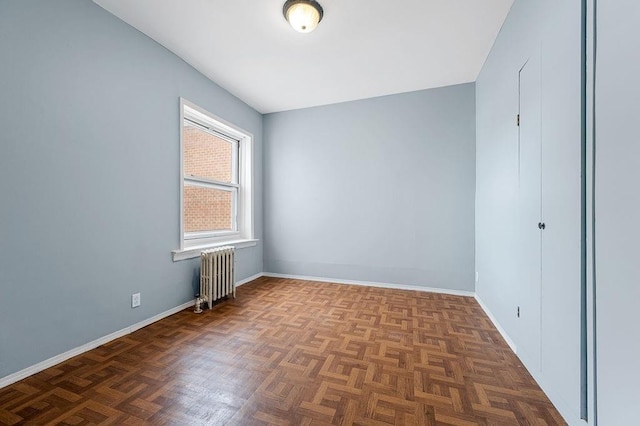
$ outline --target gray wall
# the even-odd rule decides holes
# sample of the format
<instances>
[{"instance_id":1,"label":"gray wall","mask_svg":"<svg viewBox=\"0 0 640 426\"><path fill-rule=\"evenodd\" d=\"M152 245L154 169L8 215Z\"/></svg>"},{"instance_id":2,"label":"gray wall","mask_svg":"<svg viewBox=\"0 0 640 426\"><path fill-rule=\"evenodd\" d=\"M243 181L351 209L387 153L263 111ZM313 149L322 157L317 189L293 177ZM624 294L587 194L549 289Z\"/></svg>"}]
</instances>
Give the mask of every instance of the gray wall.
<instances>
[{"instance_id":1,"label":"gray wall","mask_svg":"<svg viewBox=\"0 0 640 426\"><path fill-rule=\"evenodd\" d=\"M580 406L581 242L581 85L580 39L581 2L577 0L558 2L516 0L476 83L477 92L476 265L479 276L476 292L517 346L531 337L520 330L516 314L519 299L518 254L518 133L515 120L518 109L518 72L530 55L539 52L541 60L543 199L544 220L548 226L544 233L542 300L541 305L541 371L530 371L569 423L580 423Z\"/></svg>"},{"instance_id":2,"label":"gray wall","mask_svg":"<svg viewBox=\"0 0 640 426\"><path fill-rule=\"evenodd\" d=\"M475 98L473 84L461 85L266 115L264 120L265 162L265 272L433 287L474 291L474 224Z\"/></svg>"},{"instance_id":3,"label":"gray wall","mask_svg":"<svg viewBox=\"0 0 640 426\"><path fill-rule=\"evenodd\" d=\"M596 133L595 206L596 276L598 399L598 419L600 425L619 425L637 423L637 406L640 401L640 333L638 329L638 302L640 298L640 250L637 245L640 240L640 194L638 187L640 180L640 147L637 124L640 113L640 89L637 82L640 71L640 32L637 25L640 20L640 3L630 0L598 1L597 31L598 49L596 65Z\"/></svg>"},{"instance_id":4,"label":"gray wall","mask_svg":"<svg viewBox=\"0 0 640 426\"><path fill-rule=\"evenodd\" d=\"M179 247L179 95L254 134L257 191L255 200L257 237L262 239L261 154L262 116L217 86L161 46L87 0L0 0L0 267L0 378L191 300L197 260L172 263L170 251ZM237 263L239 280L262 271L262 246L239 250ZM142 292L142 307L130 309L130 299L133 292Z\"/></svg>"}]
</instances>

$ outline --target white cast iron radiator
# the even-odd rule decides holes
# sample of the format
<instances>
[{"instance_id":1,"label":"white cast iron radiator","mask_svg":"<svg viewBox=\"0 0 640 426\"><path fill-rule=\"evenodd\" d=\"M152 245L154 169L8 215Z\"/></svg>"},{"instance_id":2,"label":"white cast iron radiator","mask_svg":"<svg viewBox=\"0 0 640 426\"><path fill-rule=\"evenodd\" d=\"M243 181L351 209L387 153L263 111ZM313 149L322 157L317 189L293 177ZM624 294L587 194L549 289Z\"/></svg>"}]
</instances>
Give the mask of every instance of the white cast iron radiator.
<instances>
[{"instance_id":1,"label":"white cast iron radiator","mask_svg":"<svg viewBox=\"0 0 640 426\"><path fill-rule=\"evenodd\" d=\"M200 298L207 302L210 309L213 304L213 302L226 296L231 295L235 298L234 255L234 247L230 246L224 246L222 247L201 251Z\"/></svg>"}]
</instances>

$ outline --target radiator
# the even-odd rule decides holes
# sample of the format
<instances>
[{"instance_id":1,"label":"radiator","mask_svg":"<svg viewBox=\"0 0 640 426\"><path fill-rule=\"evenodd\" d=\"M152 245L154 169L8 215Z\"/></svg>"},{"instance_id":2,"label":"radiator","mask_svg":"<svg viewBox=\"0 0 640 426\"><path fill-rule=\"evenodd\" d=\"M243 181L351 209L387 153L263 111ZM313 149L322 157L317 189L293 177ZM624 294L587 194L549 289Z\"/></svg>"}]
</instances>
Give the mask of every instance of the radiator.
<instances>
[{"instance_id":1,"label":"radiator","mask_svg":"<svg viewBox=\"0 0 640 426\"><path fill-rule=\"evenodd\" d=\"M216 248L207 250L201 252L200 298L207 303L209 308L213 307L213 302L224 297L231 295L235 298L234 256L234 247L230 246Z\"/></svg>"}]
</instances>

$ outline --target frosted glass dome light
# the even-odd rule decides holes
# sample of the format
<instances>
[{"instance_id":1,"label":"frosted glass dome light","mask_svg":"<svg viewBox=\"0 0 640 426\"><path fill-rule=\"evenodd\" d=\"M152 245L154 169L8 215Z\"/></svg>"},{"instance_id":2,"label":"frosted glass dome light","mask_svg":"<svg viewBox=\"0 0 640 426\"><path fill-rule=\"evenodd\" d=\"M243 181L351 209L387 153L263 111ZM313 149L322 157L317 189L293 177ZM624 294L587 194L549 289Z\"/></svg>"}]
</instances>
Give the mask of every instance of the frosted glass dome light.
<instances>
[{"instance_id":1,"label":"frosted glass dome light","mask_svg":"<svg viewBox=\"0 0 640 426\"><path fill-rule=\"evenodd\" d=\"M314 30L322 19L323 15L323 10L320 4L314 0L287 0L283 7L283 13L286 19L295 30L302 33L307 33Z\"/></svg>"}]
</instances>

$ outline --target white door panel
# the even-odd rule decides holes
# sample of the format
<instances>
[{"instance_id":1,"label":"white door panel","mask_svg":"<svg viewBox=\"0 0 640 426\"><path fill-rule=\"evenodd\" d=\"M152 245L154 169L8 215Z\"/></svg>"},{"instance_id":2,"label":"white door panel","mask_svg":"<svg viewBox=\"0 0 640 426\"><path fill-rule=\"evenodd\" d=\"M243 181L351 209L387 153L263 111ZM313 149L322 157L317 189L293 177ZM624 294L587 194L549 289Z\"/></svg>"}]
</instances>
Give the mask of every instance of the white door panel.
<instances>
[{"instance_id":1,"label":"white door panel","mask_svg":"<svg viewBox=\"0 0 640 426\"><path fill-rule=\"evenodd\" d=\"M542 163L540 76L540 64L538 55L533 55L519 72L519 220L519 287L519 329L518 354L530 370L541 371L541 295L542 273L542 230L538 227L542 222Z\"/></svg>"}]
</instances>

